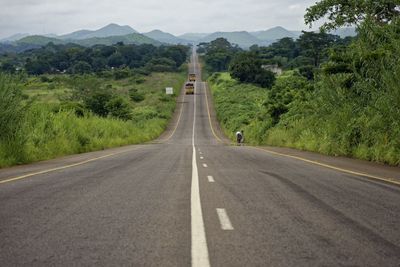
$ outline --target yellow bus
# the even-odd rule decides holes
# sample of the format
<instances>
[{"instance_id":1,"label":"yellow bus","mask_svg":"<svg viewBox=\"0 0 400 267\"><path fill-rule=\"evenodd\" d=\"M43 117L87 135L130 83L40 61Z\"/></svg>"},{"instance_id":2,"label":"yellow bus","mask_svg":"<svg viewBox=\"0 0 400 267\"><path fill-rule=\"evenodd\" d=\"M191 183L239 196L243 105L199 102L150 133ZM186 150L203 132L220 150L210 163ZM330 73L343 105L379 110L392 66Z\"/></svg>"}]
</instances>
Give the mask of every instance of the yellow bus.
<instances>
[{"instance_id":1,"label":"yellow bus","mask_svg":"<svg viewBox=\"0 0 400 267\"><path fill-rule=\"evenodd\" d=\"M185 84L185 93L188 94L194 94L194 84L190 82L189 82Z\"/></svg>"},{"instance_id":2,"label":"yellow bus","mask_svg":"<svg viewBox=\"0 0 400 267\"><path fill-rule=\"evenodd\" d=\"M196 75L194 73L190 73L189 76L189 81L191 82L195 82L196 80Z\"/></svg>"}]
</instances>

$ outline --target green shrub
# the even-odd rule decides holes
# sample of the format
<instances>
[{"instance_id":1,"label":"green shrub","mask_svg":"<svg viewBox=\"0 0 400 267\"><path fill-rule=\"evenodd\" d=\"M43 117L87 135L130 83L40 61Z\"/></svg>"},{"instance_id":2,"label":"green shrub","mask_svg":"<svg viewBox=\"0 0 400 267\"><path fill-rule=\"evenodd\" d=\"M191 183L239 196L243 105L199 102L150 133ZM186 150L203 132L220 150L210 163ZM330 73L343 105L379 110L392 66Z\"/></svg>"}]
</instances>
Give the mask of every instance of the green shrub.
<instances>
[{"instance_id":1,"label":"green shrub","mask_svg":"<svg viewBox=\"0 0 400 267\"><path fill-rule=\"evenodd\" d=\"M108 112L108 114L116 118L118 118L124 120L128 120L132 118L132 110L130 105L127 99L121 96L115 96L109 100L106 104L106 108Z\"/></svg>"}]
</instances>

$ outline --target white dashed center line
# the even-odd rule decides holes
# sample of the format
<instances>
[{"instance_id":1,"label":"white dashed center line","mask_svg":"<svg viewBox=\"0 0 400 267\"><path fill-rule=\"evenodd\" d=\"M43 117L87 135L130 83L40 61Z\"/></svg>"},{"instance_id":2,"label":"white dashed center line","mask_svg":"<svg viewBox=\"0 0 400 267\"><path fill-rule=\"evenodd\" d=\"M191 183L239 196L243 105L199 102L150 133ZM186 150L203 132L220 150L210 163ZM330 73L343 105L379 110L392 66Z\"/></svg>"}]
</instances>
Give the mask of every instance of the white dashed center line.
<instances>
[{"instance_id":1,"label":"white dashed center line","mask_svg":"<svg viewBox=\"0 0 400 267\"><path fill-rule=\"evenodd\" d=\"M217 208L216 210L220 221L221 229L224 230L234 230L233 226L232 225L225 209L221 208Z\"/></svg>"},{"instance_id":2,"label":"white dashed center line","mask_svg":"<svg viewBox=\"0 0 400 267\"><path fill-rule=\"evenodd\" d=\"M202 164L205 169L206 167L207 169L208 165L204 163Z\"/></svg>"},{"instance_id":3,"label":"white dashed center line","mask_svg":"<svg viewBox=\"0 0 400 267\"><path fill-rule=\"evenodd\" d=\"M209 182L215 182L215 181L213 177L209 175L210 176L207 176Z\"/></svg>"},{"instance_id":4,"label":"white dashed center line","mask_svg":"<svg viewBox=\"0 0 400 267\"><path fill-rule=\"evenodd\" d=\"M202 156L200 156L200 159L204 159L204 157Z\"/></svg>"}]
</instances>

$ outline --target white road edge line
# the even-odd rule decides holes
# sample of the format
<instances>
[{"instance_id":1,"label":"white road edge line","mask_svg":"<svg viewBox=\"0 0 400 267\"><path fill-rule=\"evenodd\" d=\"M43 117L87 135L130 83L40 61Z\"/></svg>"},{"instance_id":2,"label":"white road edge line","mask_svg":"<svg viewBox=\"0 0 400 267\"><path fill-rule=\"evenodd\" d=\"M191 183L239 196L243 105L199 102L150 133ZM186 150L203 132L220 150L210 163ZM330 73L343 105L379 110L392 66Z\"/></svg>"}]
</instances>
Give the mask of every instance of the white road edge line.
<instances>
[{"instance_id":1,"label":"white road edge line","mask_svg":"<svg viewBox=\"0 0 400 267\"><path fill-rule=\"evenodd\" d=\"M225 209L223 208L217 208L216 210L220 221L221 229L224 230L234 230L233 226L232 225Z\"/></svg>"},{"instance_id":2,"label":"white road edge line","mask_svg":"<svg viewBox=\"0 0 400 267\"><path fill-rule=\"evenodd\" d=\"M215 182L214 178L212 177L214 176L209 176L211 175L207 176L209 182Z\"/></svg>"},{"instance_id":3,"label":"white road edge line","mask_svg":"<svg viewBox=\"0 0 400 267\"><path fill-rule=\"evenodd\" d=\"M202 164L205 169L206 167L207 169L208 165L204 163Z\"/></svg>"},{"instance_id":4,"label":"white road edge line","mask_svg":"<svg viewBox=\"0 0 400 267\"><path fill-rule=\"evenodd\" d=\"M195 137L195 130L196 108L196 94L194 94L194 117L193 122L192 145L193 149L192 158L192 172L191 195L191 266L196 267L209 267L210 265L207 243L203 218L201 204L199 184L199 180L197 164L196 158ZM194 68L196 68L195 56L194 59Z\"/></svg>"}]
</instances>

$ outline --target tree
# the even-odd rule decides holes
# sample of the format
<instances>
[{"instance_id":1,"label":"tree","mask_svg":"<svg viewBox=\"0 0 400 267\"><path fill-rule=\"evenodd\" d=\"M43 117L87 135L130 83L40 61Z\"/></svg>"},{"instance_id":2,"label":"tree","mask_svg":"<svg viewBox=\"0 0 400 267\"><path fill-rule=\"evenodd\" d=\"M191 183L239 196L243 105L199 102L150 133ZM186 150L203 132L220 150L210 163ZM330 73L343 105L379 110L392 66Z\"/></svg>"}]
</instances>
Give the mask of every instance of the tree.
<instances>
[{"instance_id":1,"label":"tree","mask_svg":"<svg viewBox=\"0 0 400 267\"><path fill-rule=\"evenodd\" d=\"M202 43L201 45L204 49L206 53L205 60L207 64L211 69L213 71L224 71L228 70L229 64L234 54L241 50L237 47L233 46L224 38L218 38L208 43Z\"/></svg>"},{"instance_id":2,"label":"tree","mask_svg":"<svg viewBox=\"0 0 400 267\"><path fill-rule=\"evenodd\" d=\"M300 37L298 41L300 48L300 53L313 59L313 63L315 67L319 66L323 57L326 56L327 50L329 47L339 39L339 37L321 32L320 33L310 32L303 31L303 33Z\"/></svg>"},{"instance_id":3,"label":"tree","mask_svg":"<svg viewBox=\"0 0 400 267\"><path fill-rule=\"evenodd\" d=\"M244 52L239 54L233 59L229 69L232 78L234 78L242 82L254 82L255 78L256 75L261 72L261 62L254 53L250 53Z\"/></svg>"},{"instance_id":4,"label":"tree","mask_svg":"<svg viewBox=\"0 0 400 267\"><path fill-rule=\"evenodd\" d=\"M51 69L49 62L46 61L41 59L32 60L29 58L28 58L25 65L25 68L28 73L28 74L35 75L40 75L50 71Z\"/></svg>"},{"instance_id":5,"label":"tree","mask_svg":"<svg viewBox=\"0 0 400 267\"><path fill-rule=\"evenodd\" d=\"M266 88L271 88L275 80L275 75L271 71L263 69L261 65L261 61L254 52L242 52L235 57L232 61L229 70L232 77L242 82L254 83Z\"/></svg>"},{"instance_id":6,"label":"tree","mask_svg":"<svg viewBox=\"0 0 400 267\"><path fill-rule=\"evenodd\" d=\"M85 96L84 101L86 107L94 113L100 116L104 117L108 115L109 111L106 105L111 100L113 96L111 92L104 89L98 91L92 92L89 94Z\"/></svg>"},{"instance_id":7,"label":"tree","mask_svg":"<svg viewBox=\"0 0 400 267\"><path fill-rule=\"evenodd\" d=\"M146 64L146 68L150 70L150 71L163 72L174 71L176 68L176 62L168 58L155 58L151 60Z\"/></svg>"},{"instance_id":8,"label":"tree","mask_svg":"<svg viewBox=\"0 0 400 267\"><path fill-rule=\"evenodd\" d=\"M129 101L121 96L115 96L107 102L106 107L106 108L111 116L124 120L128 120L132 118L132 111L130 106Z\"/></svg>"},{"instance_id":9,"label":"tree","mask_svg":"<svg viewBox=\"0 0 400 267\"><path fill-rule=\"evenodd\" d=\"M7 73L13 74L14 72L15 74L16 69L14 65L14 64L9 61L7 61L1 64L0 65L0 71Z\"/></svg>"},{"instance_id":10,"label":"tree","mask_svg":"<svg viewBox=\"0 0 400 267\"><path fill-rule=\"evenodd\" d=\"M124 63L125 65L125 61L121 53L117 52L113 54L108 58L108 65L111 67L121 67Z\"/></svg>"},{"instance_id":11,"label":"tree","mask_svg":"<svg viewBox=\"0 0 400 267\"><path fill-rule=\"evenodd\" d=\"M107 68L107 60L102 57L94 57L92 61L92 69L96 72L101 71Z\"/></svg>"},{"instance_id":12,"label":"tree","mask_svg":"<svg viewBox=\"0 0 400 267\"><path fill-rule=\"evenodd\" d=\"M261 69L261 71L255 75L254 82L262 87L267 88L271 88L275 82L276 78L274 73L272 71Z\"/></svg>"},{"instance_id":13,"label":"tree","mask_svg":"<svg viewBox=\"0 0 400 267\"><path fill-rule=\"evenodd\" d=\"M327 17L328 21L321 26L321 30L328 31L344 26L357 25L357 26L368 18L373 20L379 24L386 24L391 22L396 17L400 16L400 4L399 0L327 0L323 0L308 8L305 15L305 22L311 27L313 23L323 18Z\"/></svg>"},{"instance_id":14,"label":"tree","mask_svg":"<svg viewBox=\"0 0 400 267\"><path fill-rule=\"evenodd\" d=\"M79 61L71 68L71 72L74 74L83 74L90 73L92 72L92 68L90 64L86 62L82 61Z\"/></svg>"}]
</instances>

